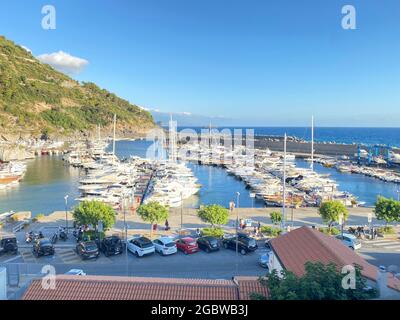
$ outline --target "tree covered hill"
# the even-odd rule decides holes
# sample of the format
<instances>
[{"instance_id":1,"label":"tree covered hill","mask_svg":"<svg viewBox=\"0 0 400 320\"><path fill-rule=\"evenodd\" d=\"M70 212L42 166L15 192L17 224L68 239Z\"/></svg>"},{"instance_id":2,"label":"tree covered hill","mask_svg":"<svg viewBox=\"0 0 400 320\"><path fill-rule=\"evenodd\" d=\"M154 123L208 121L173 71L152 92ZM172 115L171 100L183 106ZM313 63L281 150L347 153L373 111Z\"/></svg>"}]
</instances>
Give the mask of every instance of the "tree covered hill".
<instances>
[{"instance_id":1,"label":"tree covered hill","mask_svg":"<svg viewBox=\"0 0 400 320\"><path fill-rule=\"evenodd\" d=\"M0 36L0 133L16 134L21 133L29 133L33 135L37 135L45 132L56 135L68 135L78 133L84 133L92 130L99 124L104 127L111 126L113 119L115 113L118 119L118 130L127 133L143 133L155 126L153 119L150 113L118 97L114 94L100 88L93 83L80 83L57 71L48 65L42 63L23 48Z\"/></svg>"}]
</instances>

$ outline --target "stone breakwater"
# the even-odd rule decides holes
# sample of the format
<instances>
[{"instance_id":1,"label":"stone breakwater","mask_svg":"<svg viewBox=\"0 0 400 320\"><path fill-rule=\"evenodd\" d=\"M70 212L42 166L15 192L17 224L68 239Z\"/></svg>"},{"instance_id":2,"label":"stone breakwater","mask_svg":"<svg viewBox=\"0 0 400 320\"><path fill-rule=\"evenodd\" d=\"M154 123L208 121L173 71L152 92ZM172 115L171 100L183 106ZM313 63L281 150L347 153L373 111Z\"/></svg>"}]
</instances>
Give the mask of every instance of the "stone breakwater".
<instances>
[{"instance_id":1,"label":"stone breakwater","mask_svg":"<svg viewBox=\"0 0 400 320\"><path fill-rule=\"evenodd\" d=\"M337 156L345 155L350 157L354 156L357 152L357 145L349 144L322 143L318 142L314 142L314 152L316 155ZM264 149L268 148L272 151L283 151L283 137L260 137L255 137L254 147L258 149ZM306 156L311 154L311 142L300 141L288 137L287 146L287 152Z\"/></svg>"},{"instance_id":2,"label":"stone breakwater","mask_svg":"<svg viewBox=\"0 0 400 320\"><path fill-rule=\"evenodd\" d=\"M20 161L32 158L35 156L33 152L25 148L20 146L10 145L6 145L4 146L0 146L0 161L5 162L16 161Z\"/></svg>"}]
</instances>

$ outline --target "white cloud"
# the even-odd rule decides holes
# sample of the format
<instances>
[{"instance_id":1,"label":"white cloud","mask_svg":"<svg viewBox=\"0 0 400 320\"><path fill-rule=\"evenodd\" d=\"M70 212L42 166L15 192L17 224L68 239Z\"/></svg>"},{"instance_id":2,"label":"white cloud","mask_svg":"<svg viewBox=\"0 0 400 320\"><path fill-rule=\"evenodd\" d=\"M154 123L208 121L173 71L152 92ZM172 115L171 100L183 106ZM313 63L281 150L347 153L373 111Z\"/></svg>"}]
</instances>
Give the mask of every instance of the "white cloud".
<instances>
[{"instance_id":1,"label":"white cloud","mask_svg":"<svg viewBox=\"0 0 400 320\"><path fill-rule=\"evenodd\" d=\"M72 74L77 74L82 71L85 66L89 63L87 60L77 57L71 55L62 51L58 51L50 54L43 54L38 56L37 59L42 62L48 64L57 70L65 73Z\"/></svg>"},{"instance_id":2,"label":"white cloud","mask_svg":"<svg viewBox=\"0 0 400 320\"><path fill-rule=\"evenodd\" d=\"M22 45L21 47L25 50L30 53L32 53L32 51L27 47Z\"/></svg>"}]
</instances>

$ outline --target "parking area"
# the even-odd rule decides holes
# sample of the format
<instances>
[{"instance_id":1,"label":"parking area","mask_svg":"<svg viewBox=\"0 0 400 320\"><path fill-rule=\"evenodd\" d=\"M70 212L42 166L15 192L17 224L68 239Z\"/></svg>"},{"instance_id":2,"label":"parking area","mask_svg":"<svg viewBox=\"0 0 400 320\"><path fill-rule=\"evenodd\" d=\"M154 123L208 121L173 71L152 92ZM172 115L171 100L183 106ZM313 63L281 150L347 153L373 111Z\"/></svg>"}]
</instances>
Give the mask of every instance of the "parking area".
<instances>
[{"instance_id":1,"label":"parking area","mask_svg":"<svg viewBox=\"0 0 400 320\"><path fill-rule=\"evenodd\" d=\"M173 277L192 277L197 278L201 277L218 279L219 278L229 278L236 274L257 276L262 275L267 271L258 264L258 259L267 249L263 247L263 242L258 242L259 248L254 252L244 255L238 254L233 250L221 248L218 252L207 253L202 251L192 254L186 255L181 252L168 256L162 256L157 253L142 257L137 257L131 253L107 257L100 253L99 259L83 260L77 255L73 246L66 247L61 245L56 247L54 256L47 256L36 258L32 253L30 246L25 246L19 249L18 255L4 255L0 257L0 264L28 265L29 269L40 272L40 267L47 264L55 266L57 273L64 273L71 269L76 268L83 269L87 274L100 275L123 275L136 276Z\"/></svg>"}]
</instances>

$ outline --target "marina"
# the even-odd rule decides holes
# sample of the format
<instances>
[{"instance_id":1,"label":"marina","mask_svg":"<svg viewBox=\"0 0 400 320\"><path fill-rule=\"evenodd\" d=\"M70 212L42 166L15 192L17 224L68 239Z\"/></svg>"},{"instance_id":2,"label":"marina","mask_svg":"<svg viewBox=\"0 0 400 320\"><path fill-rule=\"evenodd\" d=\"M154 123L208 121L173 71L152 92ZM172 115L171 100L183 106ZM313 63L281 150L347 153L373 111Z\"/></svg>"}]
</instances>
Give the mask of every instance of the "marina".
<instances>
[{"instance_id":1,"label":"marina","mask_svg":"<svg viewBox=\"0 0 400 320\"><path fill-rule=\"evenodd\" d=\"M79 181L86 177L85 170L64 164L61 156L42 156L34 159L25 161L26 165L26 173L19 183L0 191L0 212L19 211L30 210L34 216L40 213L48 214L64 208L64 195L69 194L68 208L72 208L77 203L76 199L80 197ZM195 208L202 204L218 203L226 207L235 197L236 192L240 192L240 207L263 207L265 204L263 199L249 197L252 191L245 187L247 183L221 167L201 165L193 162L187 164L193 173L201 187L198 193L183 201L183 207ZM377 195L396 198L399 186L395 183L382 181L365 175L344 173L337 170L333 167L326 167L319 163L314 163L314 172L328 176L337 183L336 189L352 193L364 206L372 206L376 199ZM151 142L143 140L121 140L116 142L116 154L119 159L125 159L131 156L144 157ZM288 165L289 169L295 165L298 170L302 169L309 171L310 163L303 159L291 157L292 163ZM146 183L137 186L136 195L140 196L146 187ZM279 172L275 171L276 176L269 176L272 181L279 179ZM110 143L105 151L109 152L113 149ZM269 167L264 163L264 168Z\"/></svg>"}]
</instances>

